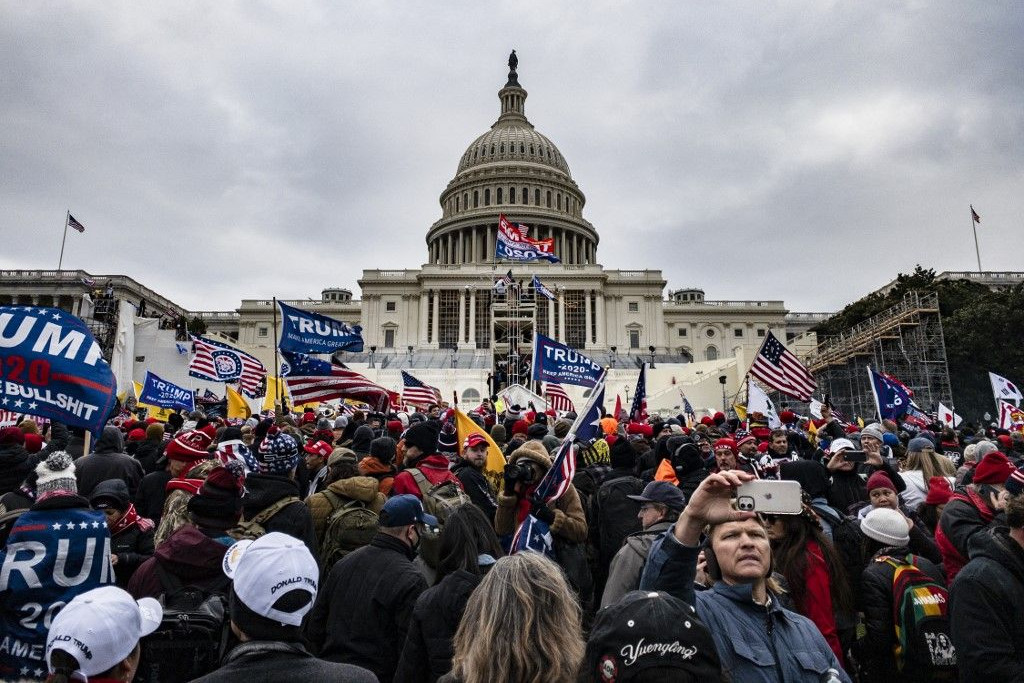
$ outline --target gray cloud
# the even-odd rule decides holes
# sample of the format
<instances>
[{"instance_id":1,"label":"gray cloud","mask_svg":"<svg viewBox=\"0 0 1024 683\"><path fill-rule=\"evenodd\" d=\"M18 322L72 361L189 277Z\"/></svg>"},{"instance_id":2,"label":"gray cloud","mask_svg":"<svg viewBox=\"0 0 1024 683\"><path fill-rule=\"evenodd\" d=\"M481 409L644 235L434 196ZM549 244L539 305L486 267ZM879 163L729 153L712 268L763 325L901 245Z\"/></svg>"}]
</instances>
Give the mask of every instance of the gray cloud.
<instances>
[{"instance_id":1,"label":"gray cloud","mask_svg":"<svg viewBox=\"0 0 1024 683\"><path fill-rule=\"evenodd\" d=\"M508 49L517 48L530 121L559 145L588 199L585 215L601 233L599 259L608 267L662 269L671 287L702 286L710 298L782 298L794 310L832 310L920 263L941 270L974 267L968 202L983 216L979 234L986 269L1017 270L1022 208L1024 14L1014 2L969 6L932 2L636 4L520 2L500 9L467 2L429 6L405 2L349 6L332 3L176 3L165 7L89 2L0 6L0 54L6 95L0 103L0 203L0 267L54 267L66 207L88 227L85 235L69 234L65 264L98 273L127 273L191 309L234 308L242 297L306 297L331 284L353 287L362 269L417 267L425 260L424 233L440 214L437 201L466 145L495 120Z\"/></svg>"}]
</instances>

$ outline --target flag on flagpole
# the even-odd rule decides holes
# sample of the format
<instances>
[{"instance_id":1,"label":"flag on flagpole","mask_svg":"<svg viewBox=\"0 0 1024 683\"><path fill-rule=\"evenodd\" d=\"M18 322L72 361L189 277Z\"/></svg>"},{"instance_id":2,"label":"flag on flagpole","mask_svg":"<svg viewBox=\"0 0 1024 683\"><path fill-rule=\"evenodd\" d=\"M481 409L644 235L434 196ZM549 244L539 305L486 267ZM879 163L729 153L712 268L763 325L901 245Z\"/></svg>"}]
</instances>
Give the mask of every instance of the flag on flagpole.
<instances>
[{"instance_id":1,"label":"flag on flagpole","mask_svg":"<svg viewBox=\"0 0 1024 683\"><path fill-rule=\"evenodd\" d=\"M971 215L972 213L972 219L976 224L980 224L981 220L979 214L973 209L973 205L970 205Z\"/></svg>"},{"instance_id":2,"label":"flag on flagpole","mask_svg":"<svg viewBox=\"0 0 1024 683\"><path fill-rule=\"evenodd\" d=\"M193 337L193 349L195 354L189 365L189 375L209 381L218 382L238 382L243 393L254 398L258 396L257 392L268 372L259 360L251 355L221 342L201 337Z\"/></svg>"},{"instance_id":3,"label":"flag on flagpole","mask_svg":"<svg viewBox=\"0 0 1024 683\"><path fill-rule=\"evenodd\" d=\"M1018 402L1024 398L1024 395L1016 385L1007 379L991 372L989 372L990 381L993 389L994 398L998 400L1012 400Z\"/></svg>"},{"instance_id":4,"label":"flag on flagpole","mask_svg":"<svg viewBox=\"0 0 1024 683\"><path fill-rule=\"evenodd\" d=\"M998 400L999 410L999 421L998 425L1000 429L1012 429L1014 425L1019 423L1024 422L1024 413L1019 408L1008 402L1003 400Z\"/></svg>"},{"instance_id":5,"label":"flag on flagpole","mask_svg":"<svg viewBox=\"0 0 1024 683\"><path fill-rule=\"evenodd\" d=\"M560 384L551 382L545 383L545 394L549 408L558 412L566 412L575 410L573 403Z\"/></svg>"},{"instance_id":6,"label":"flag on flagpole","mask_svg":"<svg viewBox=\"0 0 1024 683\"><path fill-rule=\"evenodd\" d=\"M773 429L781 427L782 423L774 405L766 393L751 379L748 382L748 392L746 408L747 415L758 412L764 415L768 423L768 427Z\"/></svg>"},{"instance_id":7,"label":"flag on flagpole","mask_svg":"<svg viewBox=\"0 0 1024 683\"><path fill-rule=\"evenodd\" d=\"M805 402L809 401L817 386L812 375L793 353L788 350L769 330L748 373L769 387L789 396Z\"/></svg>"},{"instance_id":8,"label":"flag on flagpole","mask_svg":"<svg viewBox=\"0 0 1024 683\"><path fill-rule=\"evenodd\" d=\"M409 373L403 370L401 374L403 382L403 390L401 396L401 401L407 404L418 407L424 407L441 402L441 395L439 390L435 387L426 384L413 376Z\"/></svg>"},{"instance_id":9,"label":"flag on flagpole","mask_svg":"<svg viewBox=\"0 0 1024 683\"><path fill-rule=\"evenodd\" d=\"M958 427L962 421L961 416L957 415L953 410L945 406L943 403L939 402L938 407L938 413L939 421L944 425L954 428Z\"/></svg>"},{"instance_id":10,"label":"flag on flagpole","mask_svg":"<svg viewBox=\"0 0 1024 683\"><path fill-rule=\"evenodd\" d=\"M613 416L618 421L621 417L622 410L621 397L617 393Z\"/></svg>"},{"instance_id":11,"label":"flag on flagpole","mask_svg":"<svg viewBox=\"0 0 1024 683\"><path fill-rule=\"evenodd\" d=\"M557 297L550 289L541 282L538 276L534 275L532 282L534 287L537 292L549 300L553 300Z\"/></svg>"},{"instance_id":12,"label":"flag on flagpole","mask_svg":"<svg viewBox=\"0 0 1024 683\"><path fill-rule=\"evenodd\" d=\"M283 378L271 375L267 375L266 380L266 392L261 407L261 411L273 411L275 408L275 403L278 399L279 393L282 393L284 398L288 398L286 388ZM279 387L284 390L279 392Z\"/></svg>"},{"instance_id":13,"label":"flag on flagpole","mask_svg":"<svg viewBox=\"0 0 1024 683\"><path fill-rule=\"evenodd\" d=\"M84 233L85 229L84 225L83 225L71 215L68 213L68 226L81 233Z\"/></svg>"},{"instance_id":14,"label":"flag on flagpole","mask_svg":"<svg viewBox=\"0 0 1024 683\"><path fill-rule=\"evenodd\" d=\"M225 385L225 396L227 404L226 413L226 418L233 418L248 419L251 415L251 409L243 396L230 385Z\"/></svg>"},{"instance_id":15,"label":"flag on flagpole","mask_svg":"<svg viewBox=\"0 0 1024 683\"><path fill-rule=\"evenodd\" d=\"M641 422L647 418L646 385L646 363L641 368L635 388L633 401L630 411L630 420L637 422Z\"/></svg>"},{"instance_id":16,"label":"flag on flagpole","mask_svg":"<svg viewBox=\"0 0 1024 683\"><path fill-rule=\"evenodd\" d=\"M344 398L366 402L377 411L386 412L390 402L390 394L388 390L356 372L327 361L321 360L306 354L281 351L282 356L288 361L290 368L289 374L285 379L294 405Z\"/></svg>"}]
</instances>

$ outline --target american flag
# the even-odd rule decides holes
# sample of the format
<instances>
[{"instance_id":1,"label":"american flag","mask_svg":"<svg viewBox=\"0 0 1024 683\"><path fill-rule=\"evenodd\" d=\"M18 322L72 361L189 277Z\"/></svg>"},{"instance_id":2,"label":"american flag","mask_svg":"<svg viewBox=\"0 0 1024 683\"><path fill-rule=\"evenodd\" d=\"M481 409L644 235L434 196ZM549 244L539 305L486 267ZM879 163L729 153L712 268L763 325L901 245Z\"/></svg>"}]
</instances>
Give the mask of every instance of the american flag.
<instances>
[{"instance_id":1,"label":"american flag","mask_svg":"<svg viewBox=\"0 0 1024 683\"><path fill-rule=\"evenodd\" d=\"M574 405L562 386L557 383L549 382L545 384L545 392L548 404L551 409L560 412L566 412L575 410Z\"/></svg>"},{"instance_id":2,"label":"american flag","mask_svg":"<svg viewBox=\"0 0 1024 683\"><path fill-rule=\"evenodd\" d=\"M189 375L209 381L218 382L239 382L242 393L254 398L260 395L258 391L268 372L258 359L238 349L214 340L200 337L193 337L193 350L195 354L189 365Z\"/></svg>"},{"instance_id":3,"label":"american flag","mask_svg":"<svg viewBox=\"0 0 1024 683\"><path fill-rule=\"evenodd\" d=\"M386 412L390 403L390 391L355 372L309 355L282 351L282 355L290 365L290 373L285 379L294 405L326 401L340 398L362 401L381 412Z\"/></svg>"},{"instance_id":4,"label":"american flag","mask_svg":"<svg viewBox=\"0 0 1024 683\"><path fill-rule=\"evenodd\" d=\"M634 421L644 421L647 417L646 386L646 364L642 366L635 389L634 396L630 412L630 419Z\"/></svg>"},{"instance_id":5,"label":"american flag","mask_svg":"<svg viewBox=\"0 0 1024 683\"><path fill-rule=\"evenodd\" d=\"M981 220L979 214L973 209L973 205L970 205L970 208L973 222L979 224L981 223Z\"/></svg>"},{"instance_id":6,"label":"american flag","mask_svg":"<svg viewBox=\"0 0 1024 683\"><path fill-rule=\"evenodd\" d=\"M789 350L769 331L748 373L768 386L787 395L805 402L809 401L816 388L816 382L811 374Z\"/></svg>"},{"instance_id":7,"label":"american flag","mask_svg":"<svg viewBox=\"0 0 1024 683\"><path fill-rule=\"evenodd\" d=\"M438 389L426 384L405 371L402 371L403 389L401 398L404 403L414 406L421 407L439 403L441 400L441 395Z\"/></svg>"},{"instance_id":8,"label":"american flag","mask_svg":"<svg viewBox=\"0 0 1024 683\"><path fill-rule=\"evenodd\" d=\"M690 416L694 416L695 412L692 406L685 395L682 396L683 404L683 410L684 414Z\"/></svg>"},{"instance_id":9,"label":"american flag","mask_svg":"<svg viewBox=\"0 0 1024 683\"><path fill-rule=\"evenodd\" d=\"M511 286L514 282L512 271L510 268L507 273L501 277L496 280L495 284L500 282L505 286Z\"/></svg>"},{"instance_id":10,"label":"american flag","mask_svg":"<svg viewBox=\"0 0 1024 683\"><path fill-rule=\"evenodd\" d=\"M85 229L84 225L83 225L72 216L73 215L68 214L68 226L81 233L84 233Z\"/></svg>"}]
</instances>

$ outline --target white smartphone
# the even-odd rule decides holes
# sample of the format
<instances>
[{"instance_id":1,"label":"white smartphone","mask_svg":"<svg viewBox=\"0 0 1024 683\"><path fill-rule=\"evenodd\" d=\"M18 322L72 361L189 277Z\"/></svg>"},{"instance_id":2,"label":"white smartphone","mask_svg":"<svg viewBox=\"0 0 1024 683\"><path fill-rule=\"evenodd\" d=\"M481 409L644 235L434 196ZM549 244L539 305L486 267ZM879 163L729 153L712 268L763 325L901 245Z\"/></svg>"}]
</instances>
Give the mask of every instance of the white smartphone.
<instances>
[{"instance_id":1,"label":"white smartphone","mask_svg":"<svg viewBox=\"0 0 1024 683\"><path fill-rule=\"evenodd\" d=\"M741 511L768 514L798 514L802 511L801 488L799 482L791 481L767 480L755 480L737 487L736 508Z\"/></svg>"}]
</instances>

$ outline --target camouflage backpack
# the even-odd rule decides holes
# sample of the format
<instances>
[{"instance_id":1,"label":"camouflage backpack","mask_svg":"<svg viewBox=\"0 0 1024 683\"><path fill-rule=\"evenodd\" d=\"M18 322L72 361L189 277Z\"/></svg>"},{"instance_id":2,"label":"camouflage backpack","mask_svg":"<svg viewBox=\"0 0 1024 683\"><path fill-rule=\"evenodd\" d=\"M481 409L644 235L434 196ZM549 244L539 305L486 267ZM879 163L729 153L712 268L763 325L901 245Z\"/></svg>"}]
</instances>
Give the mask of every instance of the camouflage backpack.
<instances>
[{"instance_id":1,"label":"camouflage backpack","mask_svg":"<svg viewBox=\"0 0 1024 683\"><path fill-rule=\"evenodd\" d=\"M364 502L357 500L347 500L330 490L325 490L321 492L329 501L333 509L327 520L323 537L319 547L321 566L326 575L336 562L353 551L368 544L376 534L379 528L378 514L369 508Z\"/></svg>"}]
</instances>

